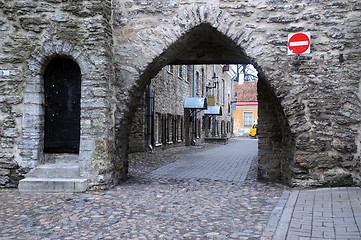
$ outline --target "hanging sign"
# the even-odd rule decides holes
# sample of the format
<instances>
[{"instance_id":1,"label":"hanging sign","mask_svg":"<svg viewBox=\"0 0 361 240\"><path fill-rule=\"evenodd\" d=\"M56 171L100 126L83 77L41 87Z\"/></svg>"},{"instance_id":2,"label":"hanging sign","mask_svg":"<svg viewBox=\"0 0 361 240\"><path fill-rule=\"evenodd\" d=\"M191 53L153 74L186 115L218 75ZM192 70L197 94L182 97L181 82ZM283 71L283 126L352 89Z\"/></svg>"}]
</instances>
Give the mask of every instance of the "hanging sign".
<instances>
[{"instance_id":1,"label":"hanging sign","mask_svg":"<svg viewBox=\"0 0 361 240\"><path fill-rule=\"evenodd\" d=\"M309 54L310 52L310 45L311 43L310 32L302 32L298 33L292 33L288 34L288 55L299 54Z\"/></svg>"}]
</instances>

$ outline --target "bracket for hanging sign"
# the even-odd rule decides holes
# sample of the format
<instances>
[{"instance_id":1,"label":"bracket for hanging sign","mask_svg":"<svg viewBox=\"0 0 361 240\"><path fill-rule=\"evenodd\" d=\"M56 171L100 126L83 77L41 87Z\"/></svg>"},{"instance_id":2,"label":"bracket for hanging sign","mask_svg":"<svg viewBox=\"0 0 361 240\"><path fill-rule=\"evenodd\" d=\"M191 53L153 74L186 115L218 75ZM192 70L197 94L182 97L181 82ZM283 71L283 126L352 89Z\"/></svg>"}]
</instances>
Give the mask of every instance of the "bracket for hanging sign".
<instances>
[{"instance_id":1,"label":"bracket for hanging sign","mask_svg":"<svg viewBox=\"0 0 361 240\"><path fill-rule=\"evenodd\" d=\"M301 65L300 56L300 54L297 54L297 61L296 62L292 62L291 65L295 65L296 66L296 70L298 70L298 66Z\"/></svg>"}]
</instances>

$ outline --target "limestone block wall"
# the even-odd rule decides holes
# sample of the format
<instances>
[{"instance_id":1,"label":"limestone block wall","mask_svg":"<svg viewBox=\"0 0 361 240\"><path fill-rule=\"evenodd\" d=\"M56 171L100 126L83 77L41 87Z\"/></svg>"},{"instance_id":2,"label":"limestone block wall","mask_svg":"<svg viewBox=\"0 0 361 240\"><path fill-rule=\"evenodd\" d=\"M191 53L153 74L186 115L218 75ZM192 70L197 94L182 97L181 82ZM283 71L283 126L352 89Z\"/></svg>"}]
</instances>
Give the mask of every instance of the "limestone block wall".
<instances>
[{"instance_id":1,"label":"limestone block wall","mask_svg":"<svg viewBox=\"0 0 361 240\"><path fill-rule=\"evenodd\" d=\"M173 66L165 66L152 80L152 115L153 121L155 121L155 114L167 114L180 116L184 116L184 101L186 97L192 97L193 73L192 66L180 65L175 65ZM144 99L148 97L148 89L146 89L143 98L138 103L138 107L132 125L131 135L129 139L129 152L136 152L145 151L149 150L147 144L147 122L148 106L147 106L149 99ZM178 77L178 69L181 68L182 77ZM154 138L154 132L150 137ZM152 128L154 127L155 123L152 123ZM151 132L155 131L153 128Z\"/></svg>"},{"instance_id":2,"label":"limestone block wall","mask_svg":"<svg viewBox=\"0 0 361 240\"><path fill-rule=\"evenodd\" d=\"M126 176L130 128L139 102L149 81L167 64L177 64L252 63L259 72L258 92L259 96L259 125L264 127L259 136L259 178L268 181L281 181L294 186L315 186L360 184L361 122L360 49L361 4L355 0L326 1L312 0L256 0L252 1L214 0L209 1L195 0L154 1L122 0L61 1L55 0L31 1L16 0L10 1L0 0L0 71L0 100L0 186L14 186L25 172L44 161L43 142L44 103L42 76L47 64L53 56L60 55L68 56L76 61L81 69L82 81L80 157L83 175L88 177L91 187L109 186L117 183ZM300 65L295 66L296 56L287 56L287 34L299 31L311 32L311 53L300 57Z\"/></svg>"},{"instance_id":3,"label":"limestone block wall","mask_svg":"<svg viewBox=\"0 0 361 240\"><path fill-rule=\"evenodd\" d=\"M117 105L118 119L125 123L132 118L132 103L137 100L136 92L145 85L149 76L154 76L164 65L172 63L252 63L258 70L260 77L258 88L260 107L259 123L264 129L260 131L259 146L259 173L260 179L286 182L293 186L312 186L360 184L359 164L360 158L360 54L358 47L360 43L360 27L361 5L356 1L310 1L306 0L272 1L262 0L241 2L232 0L210 1L137 1L113 1L113 24L115 51L115 64L118 80L125 89L121 99L125 99L126 104ZM287 34L298 31L306 31L311 33L311 54L300 57L300 65L296 66L296 56L287 56ZM129 135L118 125L116 138Z\"/></svg>"},{"instance_id":4,"label":"limestone block wall","mask_svg":"<svg viewBox=\"0 0 361 240\"><path fill-rule=\"evenodd\" d=\"M213 96L213 89L206 90L206 86L213 86L213 74L215 69L218 82L215 92L215 104L223 108L222 116L216 116L218 128L219 136L221 138L221 126L227 132L227 123L229 124L228 129L228 137L231 137L231 112L229 111L232 92L231 91L231 77L227 72L223 71L223 65L218 65L174 65L164 67L152 80L152 86L153 118L155 122L156 114L176 115L179 117L184 117L184 102L187 97L193 97L193 90L195 90L194 97L204 97ZM136 152L149 150L147 144L146 137L146 120L148 112L146 111L147 105L147 101L143 98L138 102L138 106L132 124L132 128L131 135L129 139L129 152ZM206 131L210 137L212 130L205 129L205 121L209 121L205 117L203 111L198 111L196 116L197 120L197 142L203 142ZM172 144L163 144L161 148L177 146L181 144L185 145L185 141L177 143L171 140ZM190 124L189 137L192 138L192 124ZM183 73L178 77L178 69ZM144 96L146 99L148 94L147 90Z\"/></svg>"},{"instance_id":5,"label":"limestone block wall","mask_svg":"<svg viewBox=\"0 0 361 240\"><path fill-rule=\"evenodd\" d=\"M113 135L112 104L114 105L112 98L113 94L112 88L114 80L112 60L112 33L109 22L111 18L111 8L110 1L52 1L0 1L0 70L6 70L10 74L1 74L0 80L0 187L15 187L19 179L23 178L26 172L45 161L43 150L44 126L44 97L43 74L48 63L56 56L65 56L74 59L80 67L82 76L81 83L81 133L79 158L83 175L88 177L91 186L101 186L107 184L115 178L108 169L112 169L112 157L114 146Z\"/></svg>"}]
</instances>

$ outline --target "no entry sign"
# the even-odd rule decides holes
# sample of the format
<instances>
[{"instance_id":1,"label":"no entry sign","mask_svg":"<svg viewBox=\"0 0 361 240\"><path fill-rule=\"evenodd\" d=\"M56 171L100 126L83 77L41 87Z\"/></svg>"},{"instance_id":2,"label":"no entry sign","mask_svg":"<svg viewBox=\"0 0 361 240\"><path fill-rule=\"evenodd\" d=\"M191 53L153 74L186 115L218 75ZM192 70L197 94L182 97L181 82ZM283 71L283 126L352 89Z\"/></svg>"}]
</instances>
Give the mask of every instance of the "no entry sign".
<instances>
[{"instance_id":1,"label":"no entry sign","mask_svg":"<svg viewBox=\"0 0 361 240\"><path fill-rule=\"evenodd\" d=\"M302 32L298 33L294 33L288 34L288 55L297 54L305 54L310 53L310 42L311 44L310 37L310 33L308 32Z\"/></svg>"}]
</instances>

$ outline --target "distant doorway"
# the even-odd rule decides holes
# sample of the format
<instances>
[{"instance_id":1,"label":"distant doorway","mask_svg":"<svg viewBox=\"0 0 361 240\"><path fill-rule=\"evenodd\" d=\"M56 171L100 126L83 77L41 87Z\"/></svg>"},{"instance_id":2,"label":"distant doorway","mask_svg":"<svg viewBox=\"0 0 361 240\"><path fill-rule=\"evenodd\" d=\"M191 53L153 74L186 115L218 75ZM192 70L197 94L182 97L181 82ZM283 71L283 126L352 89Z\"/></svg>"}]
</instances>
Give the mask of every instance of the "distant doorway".
<instances>
[{"instance_id":1,"label":"distant doorway","mask_svg":"<svg viewBox=\"0 0 361 240\"><path fill-rule=\"evenodd\" d=\"M81 86L81 73L78 64L74 61L65 57L57 57L50 62L46 69L44 74L45 106L45 126L44 151L50 153L79 153L80 133L80 108Z\"/></svg>"}]
</instances>

